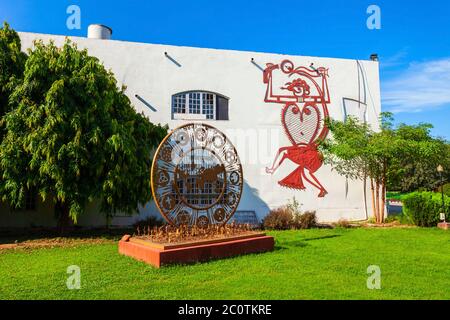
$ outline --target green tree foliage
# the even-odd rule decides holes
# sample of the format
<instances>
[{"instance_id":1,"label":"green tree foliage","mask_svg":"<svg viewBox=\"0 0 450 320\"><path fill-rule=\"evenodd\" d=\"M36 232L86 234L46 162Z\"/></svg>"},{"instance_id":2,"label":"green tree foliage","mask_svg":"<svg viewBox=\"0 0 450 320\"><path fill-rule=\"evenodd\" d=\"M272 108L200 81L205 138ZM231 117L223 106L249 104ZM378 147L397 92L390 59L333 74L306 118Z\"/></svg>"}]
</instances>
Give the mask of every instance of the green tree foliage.
<instances>
[{"instance_id":1,"label":"green tree foliage","mask_svg":"<svg viewBox=\"0 0 450 320\"><path fill-rule=\"evenodd\" d=\"M9 102L8 104L9 97L14 87L18 85L23 76L23 72L26 59L26 54L21 51L21 42L17 33L9 27L9 25L5 22L0 30L0 119L10 109Z\"/></svg>"},{"instance_id":2,"label":"green tree foliage","mask_svg":"<svg viewBox=\"0 0 450 320\"><path fill-rule=\"evenodd\" d=\"M43 200L50 199L55 203L55 210L62 219L69 217L75 222L84 209L87 203L96 200L101 201L101 211L108 214L119 211L129 213L136 212L139 203L145 203L151 198L149 181L152 152L167 132L167 127L152 124L142 114L137 114L124 92L125 88L119 89L113 74L105 69L98 59L89 55L85 49L81 51L68 39L60 49L51 42L47 44L37 40L26 62L23 82L14 89L10 99L17 106L3 118L7 132L0 146L0 169L2 176L0 183L1 198L15 208L23 205L25 193L31 189L35 190Z\"/></svg>"},{"instance_id":3,"label":"green tree foliage","mask_svg":"<svg viewBox=\"0 0 450 320\"><path fill-rule=\"evenodd\" d=\"M394 128L392 113L382 113L379 130L373 130L368 125L350 117L344 122L329 119L327 123L333 136L326 139L321 147L325 155L326 162L332 165L335 170L344 176L354 179L361 179L370 178L373 202L373 210L377 222L383 222L386 194L387 183L396 179L402 183L408 183L405 173L408 165L427 164L435 170L439 159L443 161L442 156L448 146L444 141L431 137L429 131L430 125L425 124L414 126L402 124Z\"/></svg>"},{"instance_id":4,"label":"green tree foliage","mask_svg":"<svg viewBox=\"0 0 450 320\"><path fill-rule=\"evenodd\" d=\"M397 162L393 164L389 170L388 177L388 189L405 192L409 192L417 190L425 190L432 191L437 189L441 183L439 174L436 169L438 164L442 164L445 170L443 174L444 181L449 181L450 175L450 145L444 140L440 138L435 138L431 136L430 129L433 127L429 124L409 125L400 124L397 129L397 135L412 144L416 151L414 156L408 153L399 154Z\"/></svg>"},{"instance_id":5,"label":"green tree foliage","mask_svg":"<svg viewBox=\"0 0 450 320\"><path fill-rule=\"evenodd\" d=\"M327 125L332 133L333 138L328 137L321 145L322 152L324 153L325 162L332 165L335 170L340 174L351 179L364 179L367 175L368 167L370 163L367 156L369 143L372 132L367 124L358 122L355 118L349 117L345 122L335 121L328 118Z\"/></svg>"}]
</instances>

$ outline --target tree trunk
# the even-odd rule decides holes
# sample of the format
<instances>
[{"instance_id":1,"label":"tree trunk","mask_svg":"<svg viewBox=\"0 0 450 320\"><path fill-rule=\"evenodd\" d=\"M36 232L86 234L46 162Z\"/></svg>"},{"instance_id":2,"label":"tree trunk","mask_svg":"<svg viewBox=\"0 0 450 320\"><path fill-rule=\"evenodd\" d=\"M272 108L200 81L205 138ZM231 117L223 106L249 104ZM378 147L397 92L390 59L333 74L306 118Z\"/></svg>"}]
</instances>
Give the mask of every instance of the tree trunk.
<instances>
[{"instance_id":1,"label":"tree trunk","mask_svg":"<svg viewBox=\"0 0 450 320\"><path fill-rule=\"evenodd\" d=\"M380 223L380 191L380 182L378 178L376 180L376 191L375 189L376 195L376 222L379 223Z\"/></svg>"},{"instance_id":2,"label":"tree trunk","mask_svg":"<svg viewBox=\"0 0 450 320\"><path fill-rule=\"evenodd\" d=\"M386 200L385 191L385 186L383 182L382 184L381 189L381 205L380 222L383 223L384 223L385 211Z\"/></svg>"},{"instance_id":3,"label":"tree trunk","mask_svg":"<svg viewBox=\"0 0 450 320\"><path fill-rule=\"evenodd\" d=\"M372 199L372 209L373 215L375 218L375 220L377 220L376 203L375 193L374 186L374 181L372 177L370 179L370 183Z\"/></svg>"},{"instance_id":4,"label":"tree trunk","mask_svg":"<svg viewBox=\"0 0 450 320\"><path fill-rule=\"evenodd\" d=\"M381 187L381 212L380 217L381 223L384 223L385 210L386 202L386 176L387 166L386 162L384 162L383 167L383 173Z\"/></svg>"},{"instance_id":5,"label":"tree trunk","mask_svg":"<svg viewBox=\"0 0 450 320\"><path fill-rule=\"evenodd\" d=\"M64 235L72 224L72 221L69 214L69 209L68 205L59 201L55 204L55 212L58 220L57 224L57 228L60 234L60 235Z\"/></svg>"}]
</instances>

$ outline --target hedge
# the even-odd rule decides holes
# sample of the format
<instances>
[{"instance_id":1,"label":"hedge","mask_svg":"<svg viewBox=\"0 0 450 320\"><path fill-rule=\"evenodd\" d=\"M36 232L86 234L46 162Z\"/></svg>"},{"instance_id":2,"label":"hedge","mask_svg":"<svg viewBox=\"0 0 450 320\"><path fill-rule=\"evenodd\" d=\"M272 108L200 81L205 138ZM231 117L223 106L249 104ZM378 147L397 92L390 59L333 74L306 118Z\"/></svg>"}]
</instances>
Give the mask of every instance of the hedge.
<instances>
[{"instance_id":1,"label":"hedge","mask_svg":"<svg viewBox=\"0 0 450 320\"><path fill-rule=\"evenodd\" d=\"M442 212L442 202L441 193L429 192L413 192L403 197L402 201L403 203L403 212L415 225L423 227L435 227L440 220L440 212ZM444 205L447 221L450 221L450 197L444 195Z\"/></svg>"}]
</instances>

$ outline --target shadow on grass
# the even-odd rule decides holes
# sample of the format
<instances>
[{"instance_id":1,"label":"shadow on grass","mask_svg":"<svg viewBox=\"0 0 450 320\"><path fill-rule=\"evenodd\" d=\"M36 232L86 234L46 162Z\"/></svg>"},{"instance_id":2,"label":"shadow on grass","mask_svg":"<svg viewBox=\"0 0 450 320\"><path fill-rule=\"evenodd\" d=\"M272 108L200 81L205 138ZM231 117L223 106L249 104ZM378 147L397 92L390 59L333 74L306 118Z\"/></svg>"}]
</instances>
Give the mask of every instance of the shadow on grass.
<instances>
[{"instance_id":1,"label":"shadow on grass","mask_svg":"<svg viewBox=\"0 0 450 320\"><path fill-rule=\"evenodd\" d=\"M305 240L293 240L291 241L284 241L280 243L278 242L275 243L274 251L277 251L289 249L295 247L305 247L309 245L303 241Z\"/></svg>"},{"instance_id":2,"label":"shadow on grass","mask_svg":"<svg viewBox=\"0 0 450 320\"><path fill-rule=\"evenodd\" d=\"M315 237L303 239L303 241L310 241L326 239L331 238L339 237L342 235L337 235L338 234L334 235L329 235L317 237Z\"/></svg>"},{"instance_id":3,"label":"shadow on grass","mask_svg":"<svg viewBox=\"0 0 450 320\"><path fill-rule=\"evenodd\" d=\"M286 241L282 241L280 242L276 241L274 251L284 250L295 247L299 248L303 247L307 247L309 244L306 242L310 241L326 239L338 237L342 236L340 235L327 235L325 236L315 237L303 239L294 240Z\"/></svg>"}]
</instances>

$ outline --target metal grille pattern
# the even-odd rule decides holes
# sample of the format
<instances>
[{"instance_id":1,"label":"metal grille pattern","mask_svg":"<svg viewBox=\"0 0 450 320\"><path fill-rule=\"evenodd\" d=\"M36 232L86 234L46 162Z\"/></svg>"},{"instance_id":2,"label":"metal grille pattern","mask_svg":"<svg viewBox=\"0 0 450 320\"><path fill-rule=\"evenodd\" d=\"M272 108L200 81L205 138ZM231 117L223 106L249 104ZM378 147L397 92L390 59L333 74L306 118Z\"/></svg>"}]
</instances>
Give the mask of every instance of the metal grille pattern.
<instances>
[{"instance_id":1,"label":"metal grille pattern","mask_svg":"<svg viewBox=\"0 0 450 320\"><path fill-rule=\"evenodd\" d=\"M242 167L235 148L224 134L215 128L205 124L196 123L185 125L176 129L163 140L156 153L153 162L151 175L152 179L151 183L154 199L158 208L163 216L172 225L186 224L204 226L211 224L225 224L232 216L236 210L240 200L242 192L243 180Z\"/></svg>"}]
</instances>

